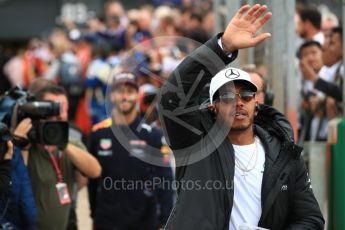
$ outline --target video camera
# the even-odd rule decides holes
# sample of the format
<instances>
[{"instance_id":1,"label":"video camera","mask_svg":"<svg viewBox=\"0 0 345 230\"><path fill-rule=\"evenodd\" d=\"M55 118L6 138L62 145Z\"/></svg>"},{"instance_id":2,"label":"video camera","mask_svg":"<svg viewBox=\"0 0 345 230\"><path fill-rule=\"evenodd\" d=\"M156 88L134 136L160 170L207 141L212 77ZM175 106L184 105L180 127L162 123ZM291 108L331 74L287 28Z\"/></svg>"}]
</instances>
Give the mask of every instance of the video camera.
<instances>
[{"instance_id":1,"label":"video camera","mask_svg":"<svg viewBox=\"0 0 345 230\"><path fill-rule=\"evenodd\" d=\"M43 120L51 116L56 116L60 114L62 110L62 106L60 102L46 101L37 101L34 96L32 96L27 92L17 87L15 87L0 96L0 121L7 125L12 132L20 122L22 119L29 117L32 121L32 127L28 134L28 139L30 143L37 143L45 145L65 146L68 141L68 133L69 127L68 122L60 121L51 121Z\"/></svg>"}]
</instances>

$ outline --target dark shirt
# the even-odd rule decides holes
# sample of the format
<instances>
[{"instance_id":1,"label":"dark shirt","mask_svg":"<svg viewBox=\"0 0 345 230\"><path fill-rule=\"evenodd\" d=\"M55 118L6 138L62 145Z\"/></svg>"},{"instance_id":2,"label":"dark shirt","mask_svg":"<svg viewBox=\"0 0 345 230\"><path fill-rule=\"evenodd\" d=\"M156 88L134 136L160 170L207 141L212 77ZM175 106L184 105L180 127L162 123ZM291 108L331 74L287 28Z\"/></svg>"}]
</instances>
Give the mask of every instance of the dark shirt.
<instances>
[{"instance_id":1,"label":"dark shirt","mask_svg":"<svg viewBox=\"0 0 345 230\"><path fill-rule=\"evenodd\" d=\"M89 186L89 192L92 215L96 227L104 229L156 229L164 225L168 217L172 207L173 194L171 189L163 189L150 185L150 181L157 181L158 178L172 181L172 171L170 167L161 167L150 164L152 159L162 159L162 154L160 151L163 145L162 140L162 135L160 131L145 124L140 124L141 118L137 117L131 125L127 126L117 126L109 119L102 122L91 135L89 149L90 152L96 156L102 167L102 174L100 179L90 181ZM166 162L166 166L170 166Z\"/></svg>"},{"instance_id":2,"label":"dark shirt","mask_svg":"<svg viewBox=\"0 0 345 230\"><path fill-rule=\"evenodd\" d=\"M67 204L61 205L57 192L56 185L58 182L58 178L57 173L50 158L49 153L39 146L32 146L29 151L28 168L37 209L38 214L37 229L48 229L57 230L66 229L71 204ZM75 171L76 169L64 151L61 156L55 155L57 162L58 163L63 176L63 182L67 184L68 190L71 195L75 181ZM80 148L85 149L82 143L77 141L72 143Z\"/></svg>"}]
</instances>

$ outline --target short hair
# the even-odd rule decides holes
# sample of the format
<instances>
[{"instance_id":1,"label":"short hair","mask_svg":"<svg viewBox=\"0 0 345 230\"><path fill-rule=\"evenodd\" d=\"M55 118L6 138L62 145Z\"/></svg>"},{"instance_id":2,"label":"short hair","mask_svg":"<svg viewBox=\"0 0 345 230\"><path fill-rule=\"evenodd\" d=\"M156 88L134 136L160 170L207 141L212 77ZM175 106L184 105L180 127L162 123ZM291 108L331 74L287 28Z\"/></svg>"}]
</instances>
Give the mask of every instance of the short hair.
<instances>
[{"instance_id":1,"label":"short hair","mask_svg":"<svg viewBox=\"0 0 345 230\"><path fill-rule=\"evenodd\" d=\"M305 42L299 47L298 51L297 56L300 60L301 56L302 50L309 47L314 46L318 47L321 51L322 50L322 46L321 45L318 41L313 40L309 40Z\"/></svg>"},{"instance_id":2,"label":"short hair","mask_svg":"<svg viewBox=\"0 0 345 230\"><path fill-rule=\"evenodd\" d=\"M342 27L334 27L333 29L332 27L331 33L332 35L338 33L339 34L341 39L341 44L342 42L343 36L343 32Z\"/></svg>"},{"instance_id":3,"label":"short hair","mask_svg":"<svg viewBox=\"0 0 345 230\"><path fill-rule=\"evenodd\" d=\"M186 37L191 39L195 41L201 45L208 41L210 38L207 32L202 28L194 28L187 31L186 31L185 35Z\"/></svg>"},{"instance_id":4,"label":"short hair","mask_svg":"<svg viewBox=\"0 0 345 230\"><path fill-rule=\"evenodd\" d=\"M315 28L320 29L321 29L321 24L322 18L321 14L317 8L309 5L307 6L302 6L297 8L297 12L303 22L307 21L311 22L311 23Z\"/></svg>"},{"instance_id":5,"label":"short hair","mask_svg":"<svg viewBox=\"0 0 345 230\"><path fill-rule=\"evenodd\" d=\"M191 21L192 20L196 20L200 23L204 22L203 21L203 15L202 17L201 13L197 12L192 12L190 16Z\"/></svg>"},{"instance_id":6,"label":"short hair","mask_svg":"<svg viewBox=\"0 0 345 230\"><path fill-rule=\"evenodd\" d=\"M250 73L254 73L258 75L262 81L263 85L262 83L262 90L265 94L267 91L267 81L264 76L260 73L256 67L256 65L254 64L248 64L244 66L241 69L246 72L250 74Z\"/></svg>"},{"instance_id":7,"label":"short hair","mask_svg":"<svg viewBox=\"0 0 345 230\"><path fill-rule=\"evenodd\" d=\"M49 84L35 93L34 95L37 100L43 100L44 96L48 93L50 93L56 95L63 95L67 97L67 95L66 91L63 87L53 84Z\"/></svg>"},{"instance_id":8,"label":"short hair","mask_svg":"<svg viewBox=\"0 0 345 230\"><path fill-rule=\"evenodd\" d=\"M34 79L30 84L28 88L28 92L33 95L34 95L41 90L49 85L54 84L53 82L44 78L36 78L38 79Z\"/></svg>"},{"instance_id":9,"label":"short hair","mask_svg":"<svg viewBox=\"0 0 345 230\"><path fill-rule=\"evenodd\" d=\"M108 7L113 4L117 4L123 8L124 8L122 3L118 0L108 0L104 3L103 7L104 11L107 10Z\"/></svg>"}]
</instances>

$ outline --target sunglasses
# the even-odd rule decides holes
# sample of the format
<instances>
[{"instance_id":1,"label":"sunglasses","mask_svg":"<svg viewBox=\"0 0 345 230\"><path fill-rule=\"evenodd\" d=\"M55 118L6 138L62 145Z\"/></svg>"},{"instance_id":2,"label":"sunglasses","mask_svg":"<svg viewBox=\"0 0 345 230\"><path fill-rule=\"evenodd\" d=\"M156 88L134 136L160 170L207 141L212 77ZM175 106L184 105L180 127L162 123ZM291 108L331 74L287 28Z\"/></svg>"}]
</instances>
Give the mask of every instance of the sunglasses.
<instances>
[{"instance_id":1,"label":"sunglasses","mask_svg":"<svg viewBox=\"0 0 345 230\"><path fill-rule=\"evenodd\" d=\"M222 103L229 104L234 102L236 98L236 95L238 95L242 101L246 102L250 102L255 96L255 92L247 91L242 91L244 92L237 93L229 92L224 94L220 96L219 95L219 99Z\"/></svg>"}]
</instances>

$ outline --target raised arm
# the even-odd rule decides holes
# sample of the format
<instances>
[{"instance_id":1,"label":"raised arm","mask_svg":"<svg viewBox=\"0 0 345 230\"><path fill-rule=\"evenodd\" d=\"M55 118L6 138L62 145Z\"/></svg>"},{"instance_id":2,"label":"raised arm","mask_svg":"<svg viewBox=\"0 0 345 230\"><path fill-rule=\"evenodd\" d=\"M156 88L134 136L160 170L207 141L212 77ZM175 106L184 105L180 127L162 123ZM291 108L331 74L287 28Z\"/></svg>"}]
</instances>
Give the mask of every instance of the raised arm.
<instances>
[{"instance_id":1,"label":"raised arm","mask_svg":"<svg viewBox=\"0 0 345 230\"><path fill-rule=\"evenodd\" d=\"M85 150L73 144L69 143L67 146L65 151L67 155L73 164L77 169L88 177L92 178L96 178L100 176L101 172L101 167L97 159Z\"/></svg>"},{"instance_id":2,"label":"raised arm","mask_svg":"<svg viewBox=\"0 0 345 230\"><path fill-rule=\"evenodd\" d=\"M212 77L229 63L236 58L238 49L253 47L271 36L269 33L263 33L256 35L257 31L260 30L271 17L271 12L265 13L267 7L258 4L251 7L247 5L239 9L227 26L225 32L213 38L197 49L191 54L177 67L168 80L161 89L160 108L160 119L162 120L163 128L169 144L172 149L181 149L196 143L203 135L200 124L200 116L198 110L199 105L198 101L203 88L206 84L210 82Z\"/></svg>"},{"instance_id":3,"label":"raised arm","mask_svg":"<svg viewBox=\"0 0 345 230\"><path fill-rule=\"evenodd\" d=\"M233 52L239 49L241 49L253 47L271 37L271 33L266 33L256 34L267 22L271 18L272 14L271 12L264 13L266 12L268 6L264 5L257 4L252 7L246 5L240 8L232 19L227 26L221 39L224 50L228 52Z\"/></svg>"}]
</instances>

